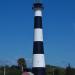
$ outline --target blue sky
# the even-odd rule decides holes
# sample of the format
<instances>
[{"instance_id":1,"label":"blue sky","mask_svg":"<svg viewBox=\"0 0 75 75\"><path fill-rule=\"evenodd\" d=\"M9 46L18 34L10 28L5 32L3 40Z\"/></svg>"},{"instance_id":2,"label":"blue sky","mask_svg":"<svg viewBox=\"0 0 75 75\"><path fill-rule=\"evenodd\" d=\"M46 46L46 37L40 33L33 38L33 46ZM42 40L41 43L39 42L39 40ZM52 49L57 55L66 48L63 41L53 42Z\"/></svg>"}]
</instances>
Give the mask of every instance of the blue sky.
<instances>
[{"instance_id":1,"label":"blue sky","mask_svg":"<svg viewBox=\"0 0 75 75\"><path fill-rule=\"evenodd\" d=\"M44 46L46 59L46 63L49 64L60 66L65 66L69 63L71 63L71 65L75 67L75 0L43 0L44 8L45 8L43 12L43 20L44 42ZM4 62L8 60L10 64L11 63L15 63L18 58L23 57L27 59L28 61L32 59L33 41L33 29L34 13L32 9L33 0L0 0L0 61L4 61Z\"/></svg>"}]
</instances>

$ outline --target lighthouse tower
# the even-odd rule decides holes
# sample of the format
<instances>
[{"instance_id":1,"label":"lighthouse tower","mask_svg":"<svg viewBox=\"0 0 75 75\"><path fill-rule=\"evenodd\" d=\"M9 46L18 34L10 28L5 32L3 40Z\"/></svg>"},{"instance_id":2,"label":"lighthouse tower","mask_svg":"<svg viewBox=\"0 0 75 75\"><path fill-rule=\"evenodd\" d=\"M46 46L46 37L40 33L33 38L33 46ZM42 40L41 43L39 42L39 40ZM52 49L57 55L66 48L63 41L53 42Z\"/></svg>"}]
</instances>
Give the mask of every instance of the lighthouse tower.
<instances>
[{"instance_id":1,"label":"lighthouse tower","mask_svg":"<svg viewBox=\"0 0 75 75\"><path fill-rule=\"evenodd\" d=\"M33 3L34 17L34 36L33 49L33 65L32 70L34 74L35 75L45 75L45 62L44 53L43 40L43 33L42 20L42 13L43 7L42 3L38 0L35 0L34 5Z\"/></svg>"}]
</instances>

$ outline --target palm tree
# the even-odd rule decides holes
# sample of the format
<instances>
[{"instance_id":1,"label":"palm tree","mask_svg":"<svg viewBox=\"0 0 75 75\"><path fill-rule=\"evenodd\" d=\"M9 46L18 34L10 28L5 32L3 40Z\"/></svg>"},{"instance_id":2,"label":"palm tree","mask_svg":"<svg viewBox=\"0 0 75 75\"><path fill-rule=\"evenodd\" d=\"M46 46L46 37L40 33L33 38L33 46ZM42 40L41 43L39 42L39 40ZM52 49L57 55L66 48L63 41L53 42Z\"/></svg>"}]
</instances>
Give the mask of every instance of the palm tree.
<instances>
[{"instance_id":1,"label":"palm tree","mask_svg":"<svg viewBox=\"0 0 75 75\"><path fill-rule=\"evenodd\" d=\"M19 67L23 73L24 68L26 68L27 67L26 62L24 58L19 58L17 62Z\"/></svg>"},{"instance_id":2,"label":"palm tree","mask_svg":"<svg viewBox=\"0 0 75 75\"><path fill-rule=\"evenodd\" d=\"M66 68L66 75L74 75L72 73L72 69L69 63L68 66Z\"/></svg>"}]
</instances>

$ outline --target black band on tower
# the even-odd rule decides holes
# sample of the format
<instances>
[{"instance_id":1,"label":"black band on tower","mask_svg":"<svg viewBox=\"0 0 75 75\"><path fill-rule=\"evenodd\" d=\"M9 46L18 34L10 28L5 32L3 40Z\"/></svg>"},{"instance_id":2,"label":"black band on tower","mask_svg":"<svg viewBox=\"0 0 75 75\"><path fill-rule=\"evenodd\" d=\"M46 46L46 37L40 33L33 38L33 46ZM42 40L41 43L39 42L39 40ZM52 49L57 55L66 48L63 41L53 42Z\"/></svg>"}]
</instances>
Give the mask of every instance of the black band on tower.
<instances>
[{"instance_id":1,"label":"black band on tower","mask_svg":"<svg viewBox=\"0 0 75 75\"><path fill-rule=\"evenodd\" d=\"M43 9L43 7L42 3L34 3L33 7L31 8L35 10L38 9Z\"/></svg>"},{"instance_id":2,"label":"black band on tower","mask_svg":"<svg viewBox=\"0 0 75 75\"><path fill-rule=\"evenodd\" d=\"M39 41L35 41L37 42L34 42L33 47L33 54L44 54L43 42Z\"/></svg>"},{"instance_id":3,"label":"black band on tower","mask_svg":"<svg viewBox=\"0 0 75 75\"><path fill-rule=\"evenodd\" d=\"M34 67L36 68L32 68L32 72L36 75L46 75L45 72L45 68L43 67Z\"/></svg>"},{"instance_id":4,"label":"black band on tower","mask_svg":"<svg viewBox=\"0 0 75 75\"><path fill-rule=\"evenodd\" d=\"M34 28L42 28L42 17L40 16L35 16L34 19Z\"/></svg>"}]
</instances>

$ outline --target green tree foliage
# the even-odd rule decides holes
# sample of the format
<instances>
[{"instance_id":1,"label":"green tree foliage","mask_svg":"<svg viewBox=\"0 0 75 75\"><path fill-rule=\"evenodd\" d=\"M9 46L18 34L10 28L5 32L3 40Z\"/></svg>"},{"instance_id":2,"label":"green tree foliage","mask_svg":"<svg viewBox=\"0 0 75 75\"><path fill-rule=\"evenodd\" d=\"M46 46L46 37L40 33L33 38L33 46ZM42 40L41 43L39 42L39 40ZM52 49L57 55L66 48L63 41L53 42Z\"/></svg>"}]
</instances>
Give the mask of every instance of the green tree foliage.
<instances>
[{"instance_id":1,"label":"green tree foliage","mask_svg":"<svg viewBox=\"0 0 75 75\"><path fill-rule=\"evenodd\" d=\"M68 66L67 66L65 71L65 75L74 75L72 73L72 69L69 63Z\"/></svg>"},{"instance_id":2,"label":"green tree foliage","mask_svg":"<svg viewBox=\"0 0 75 75\"><path fill-rule=\"evenodd\" d=\"M75 68L70 69L72 70L72 75L75 75Z\"/></svg>"},{"instance_id":3,"label":"green tree foliage","mask_svg":"<svg viewBox=\"0 0 75 75\"><path fill-rule=\"evenodd\" d=\"M46 75L65 75L65 69L60 67L50 65L46 65Z\"/></svg>"},{"instance_id":4,"label":"green tree foliage","mask_svg":"<svg viewBox=\"0 0 75 75\"><path fill-rule=\"evenodd\" d=\"M51 75L50 66L51 65L46 65L46 75Z\"/></svg>"},{"instance_id":5,"label":"green tree foliage","mask_svg":"<svg viewBox=\"0 0 75 75\"><path fill-rule=\"evenodd\" d=\"M46 66L46 75L54 75L54 70L56 67L55 66L47 65Z\"/></svg>"},{"instance_id":6,"label":"green tree foliage","mask_svg":"<svg viewBox=\"0 0 75 75\"><path fill-rule=\"evenodd\" d=\"M10 67L6 65L5 68L5 75L21 75L21 71L17 68L17 65L16 68L14 64L13 67ZM2 67L4 66L0 67L0 75L4 75L4 67Z\"/></svg>"},{"instance_id":7,"label":"green tree foliage","mask_svg":"<svg viewBox=\"0 0 75 75\"><path fill-rule=\"evenodd\" d=\"M15 65L13 65L9 68L12 69L19 69L19 67Z\"/></svg>"},{"instance_id":8,"label":"green tree foliage","mask_svg":"<svg viewBox=\"0 0 75 75\"><path fill-rule=\"evenodd\" d=\"M20 67L20 68L23 73L23 69L26 68L27 68L26 62L24 58L19 58L17 62L19 67Z\"/></svg>"},{"instance_id":9,"label":"green tree foliage","mask_svg":"<svg viewBox=\"0 0 75 75\"><path fill-rule=\"evenodd\" d=\"M60 67L54 66L47 64L46 67L46 75L75 75L75 68L73 68L69 65L65 68L67 69ZM24 69L25 67L28 71L29 69L30 68L27 69L26 62L24 58L21 58L17 60L18 66L16 65L11 65L13 66L6 65L5 68L5 75L22 75L22 73L21 69L19 69L23 66ZM0 66L0 75L4 75L4 66ZM29 70L31 71L33 70L31 69ZM19 67L20 67L20 68L19 68Z\"/></svg>"},{"instance_id":10,"label":"green tree foliage","mask_svg":"<svg viewBox=\"0 0 75 75\"><path fill-rule=\"evenodd\" d=\"M59 75L59 69L54 69L54 75Z\"/></svg>"}]
</instances>

